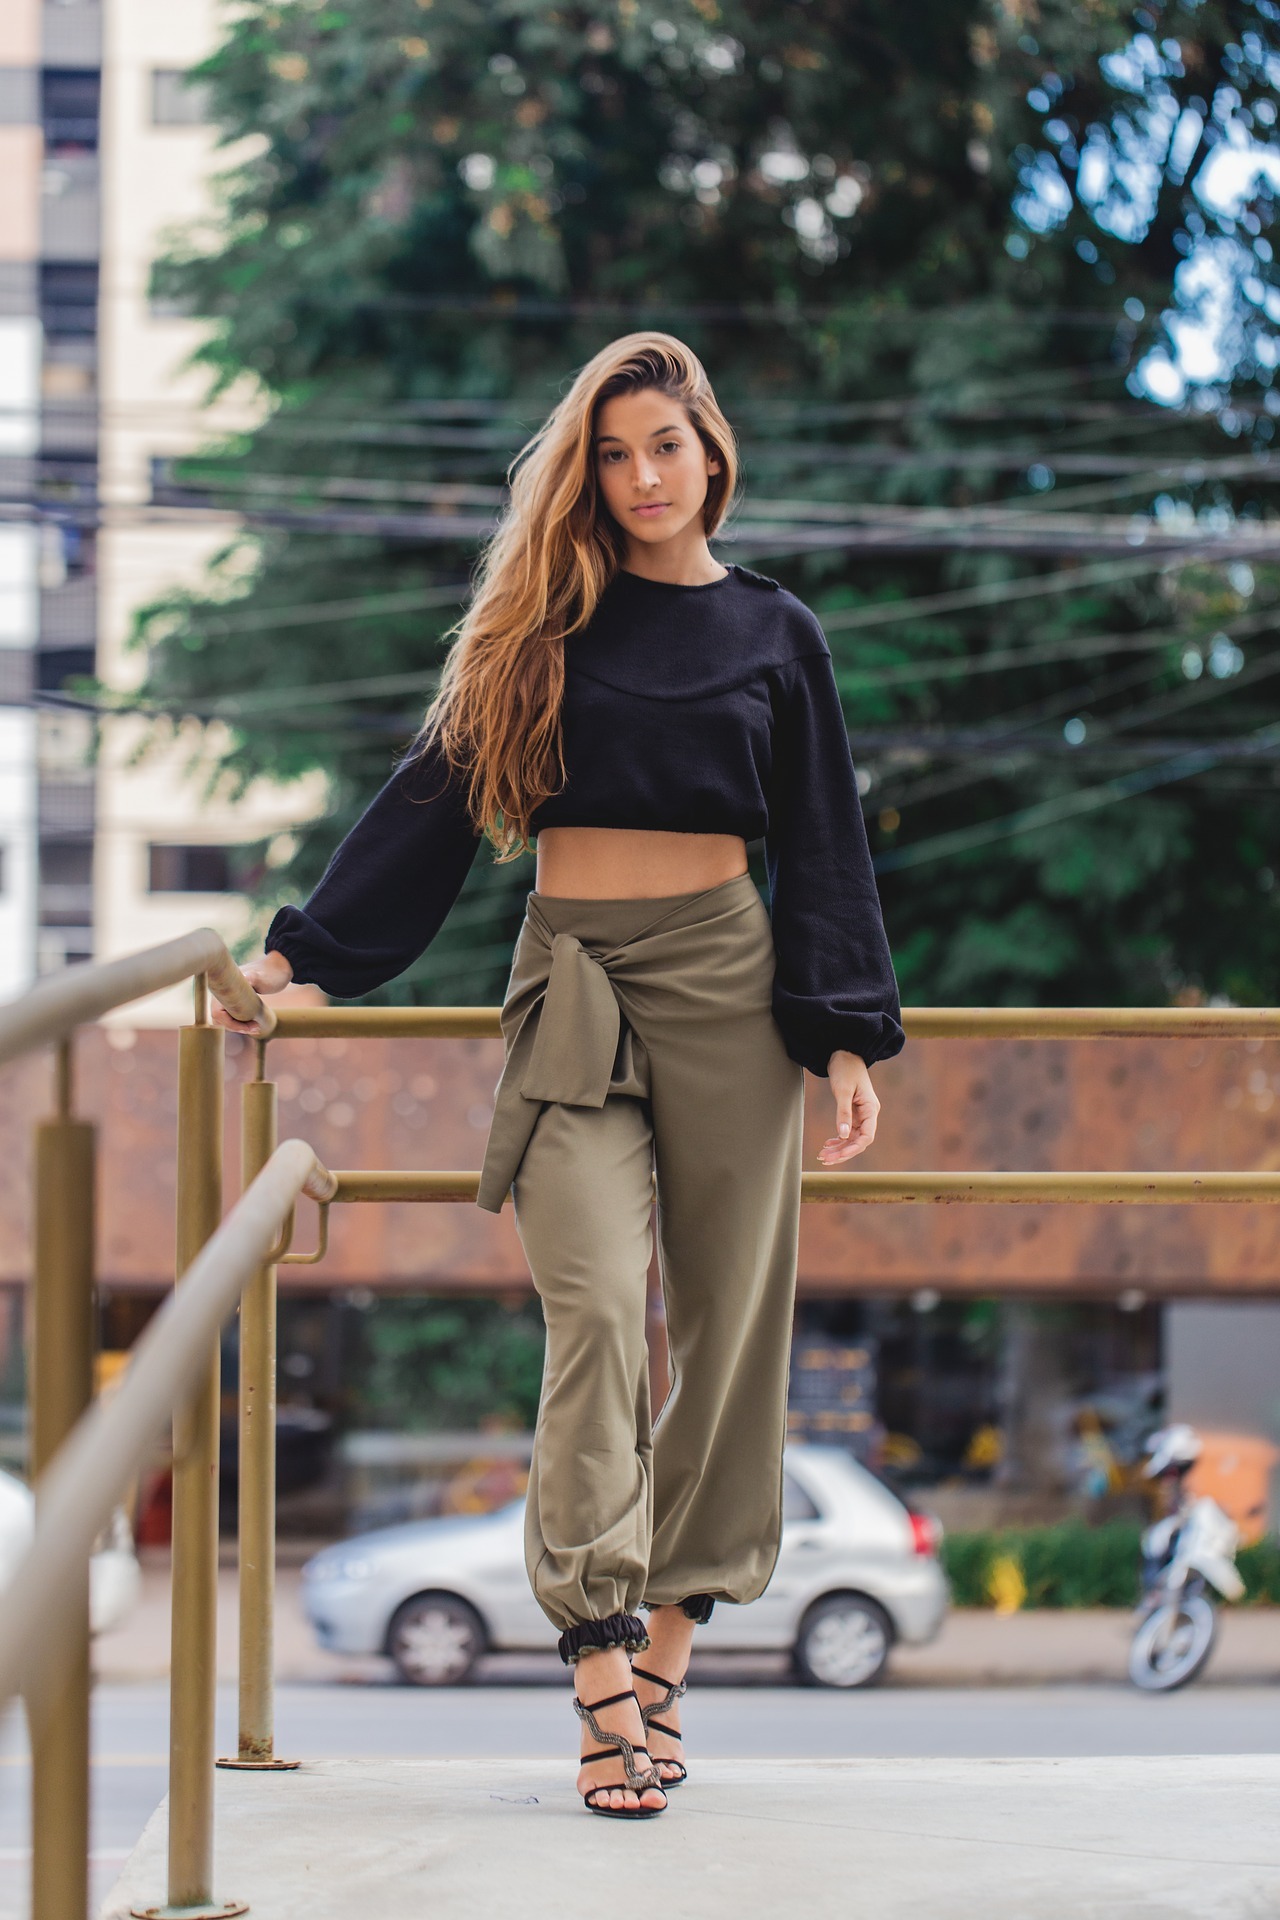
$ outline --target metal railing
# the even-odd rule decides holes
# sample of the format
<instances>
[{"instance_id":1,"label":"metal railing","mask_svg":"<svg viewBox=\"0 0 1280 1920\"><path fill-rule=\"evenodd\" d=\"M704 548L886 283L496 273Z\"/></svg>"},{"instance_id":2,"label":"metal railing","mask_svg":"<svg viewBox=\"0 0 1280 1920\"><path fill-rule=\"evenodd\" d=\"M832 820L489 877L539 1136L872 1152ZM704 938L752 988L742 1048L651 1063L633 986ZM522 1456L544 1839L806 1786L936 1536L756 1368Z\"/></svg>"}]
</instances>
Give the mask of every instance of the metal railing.
<instances>
[{"instance_id":1,"label":"metal railing","mask_svg":"<svg viewBox=\"0 0 1280 1920\"><path fill-rule=\"evenodd\" d=\"M37 1920L64 1920L86 1912L88 1813L88 1560L95 1536L168 1420L175 1426L168 1905L147 1910L197 1919L247 1910L242 1902L213 1898L214 1765L267 1769L293 1765L274 1754L273 1683L276 1266L324 1258L330 1204L399 1201L443 1203L475 1200L476 1171L326 1170L303 1141L277 1142L276 1086L266 1076L268 1042L322 1036L500 1038L498 1008L269 1008L251 991L217 934L204 930L120 961L68 970L0 1011L0 1065L43 1045L56 1048L56 1112L36 1127L33 1286L32 1463L37 1499L36 1539L0 1605L0 1704L22 1691L32 1724L32 1911ZM190 976L195 980L195 1021L178 1035L177 1287L139 1341L125 1379L109 1400L91 1405L94 1128L73 1116L72 1037L75 1027ZM809 1203L1249 1203L1280 1198L1280 1172L973 1172L953 1173L806 1172L801 1197ZM1279 1037L1280 1011L1243 1009L915 1009L903 1015L911 1038ZM239 1729L236 1756L214 1760L219 1365L219 1329L240 1302ZM223 1029L209 1022L210 993L237 1019L257 1023L256 1076L242 1086L242 1197L222 1219ZM306 1255L291 1252L296 1202L303 1193L319 1202L318 1246Z\"/></svg>"},{"instance_id":2,"label":"metal railing","mask_svg":"<svg viewBox=\"0 0 1280 1920\"><path fill-rule=\"evenodd\" d=\"M204 930L120 961L66 970L0 1011L0 1065L47 1044L55 1048L55 1112L35 1127L30 1463L36 1490L36 1535L0 1607L0 1704L21 1690L26 1699L32 1746L32 1912L38 1920L67 1920L88 1910L89 1560L95 1538L167 1422L174 1428L172 1675L171 1685L169 1905L194 1915L211 1909L219 1378L219 1331L245 1289L263 1285L301 1192L327 1202L334 1184L309 1147L295 1140L263 1156L235 1209L222 1221L223 1031L209 1023L210 990L234 1015L270 1030L275 1022L212 931ZM191 976L195 982L195 1019L180 1035L177 1152L177 1288L141 1339L120 1390L92 1405L95 1129L74 1115L73 1037L76 1027Z\"/></svg>"}]
</instances>

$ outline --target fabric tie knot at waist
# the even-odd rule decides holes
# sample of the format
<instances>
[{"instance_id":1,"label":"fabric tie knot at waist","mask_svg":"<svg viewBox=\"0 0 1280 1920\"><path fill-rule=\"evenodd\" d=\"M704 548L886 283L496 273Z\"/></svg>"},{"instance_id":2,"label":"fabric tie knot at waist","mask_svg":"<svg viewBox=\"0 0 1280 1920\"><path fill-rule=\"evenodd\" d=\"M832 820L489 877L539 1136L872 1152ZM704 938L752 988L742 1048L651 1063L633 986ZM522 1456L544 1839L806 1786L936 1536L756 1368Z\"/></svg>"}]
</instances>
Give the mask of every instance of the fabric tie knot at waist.
<instances>
[{"instance_id":1,"label":"fabric tie knot at waist","mask_svg":"<svg viewBox=\"0 0 1280 1920\"><path fill-rule=\"evenodd\" d=\"M557 899L549 913L535 890L529 893L502 1014L505 1051L477 1194L477 1205L495 1214L503 1210L539 1116L550 1106L603 1108L610 1097L651 1098L650 1060L643 1032L657 996L679 997L678 984L689 975L721 982L748 943L757 977L753 992L765 1005L773 970L773 951L763 904L749 874L695 893L649 899L568 902L574 915L592 915L583 927L586 939L553 923L566 904Z\"/></svg>"},{"instance_id":2,"label":"fabric tie knot at waist","mask_svg":"<svg viewBox=\"0 0 1280 1920\"><path fill-rule=\"evenodd\" d=\"M518 1090L526 1100L602 1108L609 1091L621 1030L621 1010L604 965L573 933L557 931L552 938L550 966L530 1058Z\"/></svg>"}]
</instances>

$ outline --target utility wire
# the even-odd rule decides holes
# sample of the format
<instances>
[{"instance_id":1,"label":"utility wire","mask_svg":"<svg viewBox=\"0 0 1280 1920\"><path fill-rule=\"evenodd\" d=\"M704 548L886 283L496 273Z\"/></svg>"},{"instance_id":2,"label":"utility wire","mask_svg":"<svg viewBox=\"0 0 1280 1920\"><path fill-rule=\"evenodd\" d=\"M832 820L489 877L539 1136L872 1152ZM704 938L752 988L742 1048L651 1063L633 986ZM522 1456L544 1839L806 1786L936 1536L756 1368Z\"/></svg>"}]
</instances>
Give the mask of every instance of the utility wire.
<instances>
[{"instance_id":1,"label":"utility wire","mask_svg":"<svg viewBox=\"0 0 1280 1920\"><path fill-rule=\"evenodd\" d=\"M1004 606L1094 586L1114 584L1167 568L1171 571L1202 563L1203 556L1189 556L1170 565L1167 557L1149 555L1124 562L1105 561L1094 566L1064 567L1053 573L1020 580L987 583L940 593L849 608L816 610L826 633L845 632L988 606Z\"/></svg>"},{"instance_id":2,"label":"utility wire","mask_svg":"<svg viewBox=\"0 0 1280 1920\"><path fill-rule=\"evenodd\" d=\"M1146 661L1138 667L1117 672L1084 688L1074 687L1050 699L1025 705L992 717L979 732L978 768L969 759L911 781L912 768L880 768L863 811L870 818L889 805L898 811L969 788L989 779L1005 779L1035 761L1035 754L1020 748L996 758L989 757L988 742L1010 732L1027 731L1045 721L1080 712L1081 707L1148 682L1163 670ZM895 773L910 783L904 788L895 782Z\"/></svg>"},{"instance_id":3,"label":"utility wire","mask_svg":"<svg viewBox=\"0 0 1280 1920\"><path fill-rule=\"evenodd\" d=\"M201 631L215 635L260 631L339 620L389 616L441 606L460 605L469 593L469 586L464 583L411 589L343 601L299 603L274 609L267 607L255 613L207 616L202 607L199 622ZM338 682L336 686L361 684Z\"/></svg>"},{"instance_id":4,"label":"utility wire","mask_svg":"<svg viewBox=\"0 0 1280 1920\"><path fill-rule=\"evenodd\" d=\"M1154 767L1138 770L1065 797L1045 801L1000 818L944 833L911 846L884 851L874 857L873 864L877 872L903 871L968 852L1053 825L1120 802L1135 795L1182 781L1218 764L1223 756L1219 747L1207 747L1180 754ZM1257 730L1252 736L1259 750L1280 745L1280 722Z\"/></svg>"},{"instance_id":5,"label":"utility wire","mask_svg":"<svg viewBox=\"0 0 1280 1920\"><path fill-rule=\"evenodd\" d=\"M1002 523L988 508L985 520L968 522L959 513L943 517L937 509L867 509L858 510L863 524L808 527L743 519L722 530L717 539L757 556L773 557L820 551L843 551L883 559L898 555L964 551L1014 553L1037 557L1130 550L1140 545L1164 559L1199 557L1208 560L1280 558L1280 524L1239 521L1227 532L1177 530L1149 521L1136 531L1128 520L1102 529L1091 523L1075 529L1064 516L1034 527L1023 521ZM398 515L257 507L243 516L250 524L293 533L338 534L388 541L461 543L476 547L495 531L495 521L442 512ZM21 524L70 521L102 527L225 524L227 509L146 505L106 507L89 503L53 507L46 501L13 501L0 501L0 521Z\"/></svg>"},{"instance_id":6,"label":"utility wire","mask_svg":"<svg viewBox=\"0 0 1280 1920\"><path fill-rule=\"evenodd\" d=\"M935 774L891 797L896 811L948 793L952 794L991 779L1007 779L1033 765L1044 751L1041 745L1031 742L996 759L982 757L999 751L996 736L998 720L989 723L965 752L965 764L948 774ZM1090 723L1095 740L1106 740L1147 722L1197 705L1274 674L1280 664L1280 652L1250 664L1235 675L1187 685L1142 706L1126 708ZM1058 711L1080 711L1079 688L1076 699L1069 704L1064 700ZM864 809L868 814L882 810L887 796L881 795L875 804ZM946 743L936 741L934 751L949 752Z\"/></svg>"},{"instance_id":7,"label":"utility wire","mask_svg":"<svg viewBox=\"0 0 1280 1920\"><path fill-rule=\"evenodd\" d=\"M865 687L907 685L934 679L967 678L972 674L1029 669L1051 662L1101 656L1119 652L1162 649L1176 644L1193 645L1199 639L1224 634L1230 637L1266 630L1280 621L1280 605L1274 605L1237 618L1207 624L1202 628L1176 627L1133 633L1107 633L1059 642L1049 646L1004 649L985 654L968 654L885 667L836 666L839 684L857 690Z\"/></svg>"},{"instance_id":8,"label":"utility wire","mask_svg":"<svg viewBox=\"0 0 1280 1920\"><path fill-rule=\"evenodd\" d=\"M974 674L1030 670L1048 663L1132 651L1158 651L1180 643L1188 646L1220 634L1234 638L1272 627L1280 617L1280 605L1201 627L1174 627L1155 631L1095 635L1042 648L1031 647L913 662L884 668L836 667L841 689L916 684L934 679L966 678ZM233 719L268 712L276 706L294 706L432 691L438 683L440 668L426 666L411 672L298 685L264 687L244 694L183 702L145 701L128 692L95 700L57 690L43 690L32 696L36 704L70 705L103 713ZM349 603L349 611L364 613L364 603ZM253 626L273 624L266 615ZM213 630L233 630L230 622ZM1144 666L1139 677L1153 670Z\"/></svg>"}]
</instances>

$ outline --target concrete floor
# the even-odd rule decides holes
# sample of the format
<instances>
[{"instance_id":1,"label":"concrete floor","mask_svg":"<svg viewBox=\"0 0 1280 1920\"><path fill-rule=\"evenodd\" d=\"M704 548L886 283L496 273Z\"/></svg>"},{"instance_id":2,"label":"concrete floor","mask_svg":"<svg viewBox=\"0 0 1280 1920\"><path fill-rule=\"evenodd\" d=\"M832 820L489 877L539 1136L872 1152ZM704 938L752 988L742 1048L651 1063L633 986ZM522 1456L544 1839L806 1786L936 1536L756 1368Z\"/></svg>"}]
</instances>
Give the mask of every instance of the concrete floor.
<instances>
[{"instance_id":1,"label":"concrete floor","mask_svg":"<svg viewBox=\"0 0 1280 1920\"><path fill-rule=\"evenodd\" d=\"M1038 1689L887 1687L849 1695L768 1683L757 1677L744 1686L708 1676L683 1703L694 1765L748 1755L767 1760L1034 1760L1104 1756L1169 1756L1275 1754L1279 1745L1275 1687L1198 1686L1160 1699L1118 1685L1052 1686ZM568 1709L566 1677L558 1662L550 1680L424 1692L392 1686L284 1686L276 1694L278 1751L307 1761L493 1759L545 1763L552 1754L568 1779L579 1729ZM94 1700L91 1850L92 1910L100 1908L167 1788L168 1687L154 1683L100 1687ZM27 1920L29 1809L26 1740L20 1713L0 1717L0 1920ZM223 1686L218 1697L218 1752L235 1750L236 1690Z\"/></svg>"},{"instance_id":2,"label":"concrete floor","mask_svg":"<svg viewBox=\"0 0 1280 1920\"><path fill-rule=\"evenodd\" d=\"M641 1901L705 1920L741 1920L744 1915L922 1920L1252 1920L1280 1907L1280 1826L1274 1817L1280 1774L1278 1758L1233 1756L1208 1759L705 1761L659 1819L628 1824L587 1815L560 1765L542 1761L322 1761L280 1777L219 1776L216 1897L246 1899L256 1920L346 1920L355 1911L388 1920L459 1920L519 1913L523 1920L591 1920ZM166 1815L160 1809L101 1913L113 1920L163 1900Z\"/></svg>"}]
</instances>

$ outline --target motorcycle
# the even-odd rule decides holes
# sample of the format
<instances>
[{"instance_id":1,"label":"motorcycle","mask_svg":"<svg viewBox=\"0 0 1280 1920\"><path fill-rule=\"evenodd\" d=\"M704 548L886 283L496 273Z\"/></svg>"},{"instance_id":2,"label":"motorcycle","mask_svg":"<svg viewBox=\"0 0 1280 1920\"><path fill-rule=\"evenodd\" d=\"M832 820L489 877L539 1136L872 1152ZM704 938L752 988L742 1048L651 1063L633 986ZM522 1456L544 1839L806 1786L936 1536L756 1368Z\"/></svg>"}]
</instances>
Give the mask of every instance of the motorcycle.
<instances>
[{"instance_id":1,"label":"motorcycle","mask_svg":"<svg viewBox=\"0 0 1280 1920\"><path fill-rule=\"evenodd\" d=\"M1245 1587L1234 1560L1241 1539L1237 1527L1215 1500L1205 1496L1182 1502L1177 1511L1146 1530L1142 1538L1144 1561L1144 1592L1129 1657L1129 1677L1141 1690L1166 1693L1191 1682L1203 1669L1215 1643L1217 1628L1216 1596L1232 1601L1241 1598Z\"/></svg>"}]
</instances>

